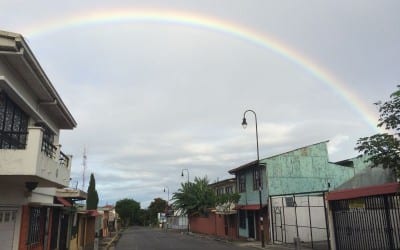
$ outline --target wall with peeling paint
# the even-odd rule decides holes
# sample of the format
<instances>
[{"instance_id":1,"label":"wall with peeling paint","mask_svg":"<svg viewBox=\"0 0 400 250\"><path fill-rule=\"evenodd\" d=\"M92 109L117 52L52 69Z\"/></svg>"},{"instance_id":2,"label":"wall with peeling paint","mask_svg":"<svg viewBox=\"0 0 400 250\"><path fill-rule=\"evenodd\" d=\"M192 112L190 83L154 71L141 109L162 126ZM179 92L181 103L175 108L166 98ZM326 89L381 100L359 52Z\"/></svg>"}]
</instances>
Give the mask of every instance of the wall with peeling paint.
<instances>
[{"instance_id":1,"label":"wall with peeling paint","mask_svg":"<svg viewBox=\"0 0 400 250\"><path fill-rule=\"evenodd\" d=\"M287 152L260 160L260 164L266 164L266 170L264 167L262 178L263 183L262 196L262 204L267 204L270 195L278 195L317 191L332 190L351 178L357 173L366 168L368 164L364 162L365 158L361 157L346 160L336 163L329 162L327 147L328 140ZM259 204L259 192L253 188L253 170L256 165L251 165L239 168L235 175L244 174L246 178L246 192L240 193L241 197L237 205L255 205ZM246 214L246 228L239 228L239 235L242 237L248 237L248 220Z\"/></svg>"},{"instance_id":2,"label":"wall with peeling paint","mask_svg":"<svg viewBox=\"0 0 400 250\"><path fill-rule=\"evenodd\" d=\"M277 195L295 193L318 191L324 190L333 189L347 180L354 176L355 171L353 167L338 165L340 164L330 163L327 150L327 142L322 142L264 159L261 161L267 164L267 171L269 195ZM359 169L363 167L358 164Z\"/></svg>"}]
</instances>

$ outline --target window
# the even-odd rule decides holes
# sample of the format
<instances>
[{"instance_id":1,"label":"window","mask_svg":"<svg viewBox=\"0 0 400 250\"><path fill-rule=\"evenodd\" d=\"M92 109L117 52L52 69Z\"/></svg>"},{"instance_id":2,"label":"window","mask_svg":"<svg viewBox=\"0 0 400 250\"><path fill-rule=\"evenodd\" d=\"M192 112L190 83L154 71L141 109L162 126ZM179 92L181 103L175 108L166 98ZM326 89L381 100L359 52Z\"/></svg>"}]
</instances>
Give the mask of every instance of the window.
<instances>
[{"instance_id":1,"label":"window","mask_svg":"<svg viewBox=\"0 0 400 250\"><path fill-rule=\"evenodd\" d=\"M225 193L229 193L227 194L232 193L233 193L233 187L232 186L228 186L226 187L225 188Z\"/></svg>"},{"instance_id":2,"label":"window","mask_svg":"<svg viewBox=\"0 0 400 250\"><path fill-rule=\"evenodd\" d=\"M245 229L246 227L246 215L244 210L239 210L239 227Z\"/></svg>"},{"instance_id":3,"label":"window","mask_svg":"<svg viewBox=\"0 0 400 250\"><path fill-rule=\"evenodd\" d=\"M290 196L289 197L285 197L286 205L288 207L295 207L296 205L294 197Z\"/></svg>"},{"instance_id":4,"label":"window","mask_svg":"<svg viewBox=\"0 0 400 250\"><path fill-rule=\"evenodd\" d=\"M254 168L253 171L253 190L258 190L260 186L261 188L262 190L262 183L261 172L260 168Z\"/></svg>"},{"instance_id":5,"label":"window","mask_svg":"<svg viewBox=\"0 0 400 250\"><path fill-rule=\"evenodd\" d=\"M246 176L243 174L239 174L239 178L238 176L239 182L239 192L246 192Z\"/></svg>"},{"instance_id":6,"label":"window","mask_svg":"<svg viewBox=\"0 0 400 250\"><path fill-rule=\"evenodd\" d=\"M221 188L217 188L217 193L216 191L217 195L218 196L223 195L224 194L224 190L223 187L219 187Z\"/></svg>"},{"instance_id":7,"label":"window","mask_svg":"<svg viewBox=\"0 0 400 250\"><path fill-rule=\"evenodd\" d=\"M26 145L27 131L28 121L28 117L8 96L4 93L0 93L0 149L24 149Z\"/></svg>"},{"instance_id":8,"label":"window","mask_svg":"<svg viewBox=\"0 0 400 250\"><path fill-rule=\"evenodd\" d=\"M57 148L53 145L54 141L54 134L51 130L50 128L43 124L41 124L37 125L42 127L44 131L43 132L42 148L41 151L43 152L49 157L54 159L56 154Z\"/></svg>"},{"instance_id":9,"label":"window","mask_svg":"<svg viewBox=\"0 0 400 250\"><path fill-rule=\"evenodd\" d=\"M41 209L37 207L31 207L30 210L30 219L29 223L28 240L28 244L32 244L39 243L41 239L42 226L41 219Z\"/></svg>"}]
</instances>

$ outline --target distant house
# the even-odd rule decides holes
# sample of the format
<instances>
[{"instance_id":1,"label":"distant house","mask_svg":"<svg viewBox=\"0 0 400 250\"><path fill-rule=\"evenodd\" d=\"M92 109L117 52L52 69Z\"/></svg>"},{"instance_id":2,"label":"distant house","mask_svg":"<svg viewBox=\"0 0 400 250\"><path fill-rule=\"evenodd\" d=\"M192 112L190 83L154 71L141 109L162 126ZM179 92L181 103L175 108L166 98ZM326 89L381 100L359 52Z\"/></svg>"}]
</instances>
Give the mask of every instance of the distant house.
<instances>
[{"instance_id":1,"label":"distant house","mask_svg":"<svg viewBox=\"0 0 400 250\"><path fill-rule=\"evenodd\" d=\"M221 204L212 209L208 215L209 216L202 216L190 217L191 232L193 232L211 235L232 240L237 238L237 219L236 215L237 211L235 210L236 204L230 202L226 202L228 203ZM213 183L209 185L215 192L218 197L227 193L236 193L236 180L232 178Z\"/></svg>"},{"instance_id":2,"label":"distant house","mask_svg":"<svg viewBox=\"0 0 400 250\"><path fill-rule=\"evenodd\" d=\"M260 210L263 215L264 238L268 241L280 241L284 243L292 242L295 236L306 240L315 241L315 237L323 238L327 243L326 225L325 225L323 193L330 189L338 186L353 176L356 171L353 163L339 164L329 162L327 148L327 140L316 144L303 147L284 153L261 159L259 168L256 161L251 162L230 170L229 173L235 174L238 191L241 195L238 205L239 237L260 240ZM313 232L322 222L325 226L324 231ZM315 204L315 211L311 212L310 203ZM261 186L261 210L260 205L259 186ZM360 163L357 168L361 169L366 167ZM310 219L312 215L319 217Z\"/></svg>"},{"instance_id":3,"label":"distant house","mask_svg":"<svg viewBox=\"0 0 400 250\"><path fill-rule=\"evenodd\" d=\"M77 237L73 245L72 243L69 250L91 250L95 249L96 227L96 221L98 221L98 218L101 217L97 210L87 210L83 207L77 209L77 226L78 224L77 233Z\"/></svg>"},{"instance_id":4,"label":"distant house","mask_svg":"<svg viewBox=\"0 0 400 250\"><path fill-rule=\"evenodd\" d=\"M117 223L117 215L114 206L110 205L105 205L107 206L100 207L98 208L98 212L102 215L101 228L101 234L103 237L107 237L111 235L109 233L117 231L118 226Z\"/></svg>"},{"instance_id":5,"label":"distant house","mask_svg":"<svg viewBox=\"0 0 400 250\"><path fill-rule=\"evenodd\" d=\"M168 229L185 230L189 230L189 223L188 216L180 209L176 210L170 209L172 210L167 211L167 227Z\"/></svg>"},{"instance_id":6,"label":"distant house","mask_svg":"<svg viewBox=\"0 0 400 250\"><path fill-rule=\"evenodd\" d=\"M65 206L60 208L59 219L58 227L60 228L58 249L62 250L65 249L73 250L78 249L83 249L84 243L85 242L83 239L86 235L85 231L94 231L94 227L93 229L87 227L85 222L80 219L82 216L78 212L81 206L80 202L87 199L87 193L80 190L67 188L65 189L56 189L56 200ZM50 249L56 249L53 245Z\"/></svg>"},{"instance_id":7,"label":"distant house","mask_svg":"<svg viewBox=\"0 0 400 250\"><path fill-rule=\"evenodd\" d=\"M65 249L66 243L57 236L64 228L60 227L58 223L64 223L62 216L64 207L69 207L70 203L56 194L55 188L63 188L69 185L71 169L71 156L61 151L60 131L64 129L73 129L77 124L22 36L15 33L0 31L0 235L1 249Z\"/></svg>"}]
</instances>

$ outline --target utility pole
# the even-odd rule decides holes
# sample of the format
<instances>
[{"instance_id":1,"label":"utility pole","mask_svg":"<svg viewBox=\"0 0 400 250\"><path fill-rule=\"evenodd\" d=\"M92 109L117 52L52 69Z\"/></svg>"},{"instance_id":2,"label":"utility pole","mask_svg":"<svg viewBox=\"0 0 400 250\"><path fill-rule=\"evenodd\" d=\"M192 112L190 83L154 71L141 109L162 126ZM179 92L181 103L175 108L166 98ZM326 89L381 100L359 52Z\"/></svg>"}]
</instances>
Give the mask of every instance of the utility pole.
<instances>
[{"instance_id":1,"label":"utility pole","mask_svg":"<svg viewBox=\"0 0 400 250\"><path fill-rule=\"evenodd\" d=\"M84 147L83 154L83 159L82 164L83 168L82 179L82 191L85 191L85 177L87 165L86 164L87 159L86 152L86 147Z\"/></svg>"}]
</instances>

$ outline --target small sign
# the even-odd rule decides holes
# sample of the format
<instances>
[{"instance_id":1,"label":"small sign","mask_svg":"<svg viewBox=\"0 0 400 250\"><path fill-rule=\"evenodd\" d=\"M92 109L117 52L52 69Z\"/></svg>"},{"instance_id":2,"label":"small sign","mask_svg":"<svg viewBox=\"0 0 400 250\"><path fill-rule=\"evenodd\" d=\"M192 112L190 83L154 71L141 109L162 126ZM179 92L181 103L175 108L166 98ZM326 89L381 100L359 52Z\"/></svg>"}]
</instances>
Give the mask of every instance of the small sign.
<instances>
[{"instance_id":1,"label":"small sign","mask_svg":"<svg viewBox=\"0 0 400 250\"><path fill-rule=\"evenodd\" d=\"M364 199L354 199L349 201L349 208L352 209L356 209L365 208L365 204Z\"/></svg>"},{"instance_id":2,"label":"small sign","mask_svg":"<svg viewBox=\"0 0 400 250\"><path fill-rule=\"evenodd\" d=\"M288 207L295 207L296 205L294 198L295 197L290 196L289 197L285 197L286 205Z\"/></svg>"}]
</instances>

